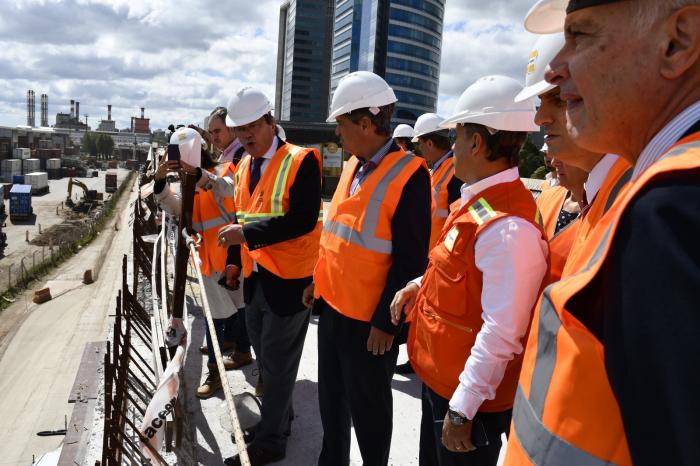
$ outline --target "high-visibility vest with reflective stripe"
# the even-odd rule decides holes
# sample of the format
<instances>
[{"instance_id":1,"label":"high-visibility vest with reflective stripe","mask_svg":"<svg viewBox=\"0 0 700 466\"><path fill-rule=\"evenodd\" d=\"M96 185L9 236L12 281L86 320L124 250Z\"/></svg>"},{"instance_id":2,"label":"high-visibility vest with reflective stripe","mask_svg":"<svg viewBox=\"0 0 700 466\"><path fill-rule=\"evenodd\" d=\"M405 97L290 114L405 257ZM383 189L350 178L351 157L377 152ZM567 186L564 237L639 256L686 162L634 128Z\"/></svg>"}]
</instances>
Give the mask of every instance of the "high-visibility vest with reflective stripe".
<instances>
[{"instance_id":1,"label":"high-visibility vest with reflective stripe","mask_svg":"<svg viewBox=\"0 0 700 466\"><path fill-rule=\"evenodd\" d=\"M561 186L556 186L542 192L536 201L537 206L541 214L546 234L549 239L550 261L550 268L547 283L551 283L560 279L565 264L573 244L576 238L580 222L580 218L572 221L556 234L555 233L557 222L562 208L568 194L568 190Z\"/></svg>"},{"instance_id":2,"label":"high-visibility vest with reflective stripe","mask_svg":"<svg viewBox=\"0 0 700 466\"><path fill-rule=\"evenodd\" d=\"M621 217L635 196L655 181L693 173L700 178L700 133L696 133L677 144L628 186L589 234L582 256L584 265L570 276L547 287L538 304L524 358L513 415L512 427L505 461L505 465L571 465L594 466L632 464L619 408L607 376L602 343L567 308L567 303L581 293L604 294L599 281L595 280L609 255Z\"/></svg>"},{"instance_id":3,"label":"high-visibility vest with reflective stripe","mask_svg":"<svg viewBox=\"0 0 700 466\"><path fill-rule=\"evenodd\" d=\"M230 197L221 197L212 190L207 191L197 190L194 197L192 219L192 228L203 236L199 249L199 255L201 262L202 275L207 276L224 271L227 257L227 249L218 245L218 230L222 227L236 221L234 199ZM233 171L230 163L224 163L218 166L218 176L233 178Z\"/></svg>"},{"instance_id":4,"label":"high-visibility vest with reflective stripe","mask_svg":"<svg viewBox=\"0 0 700 466\"><path fill-rule=\"evenodd\" d=\"M598 192L585 213L579 220L580 225L578 229L565 264L562 271L562 277L570 275L572 270L579 269L581 265L579 252L583 250L588 236L593 227L597 224L602 217L610 208L615 200L624 190L630 179L632 172L629 163L624 159L620 157L612 166Z\"/></svg>"},{"instance_id":5,"label":"high-visibility vest with reflective stripe","mask_svg":"<svg viewBox=\"0 0 700 466\"><path fill-rule=\"evenodd\" d=\"M482 272L477 268L474 249L478 236L495 221L505 217L516 216L531 222L545 236L532 195L519 179L490 187L475 196L469 204L461 205L461 200L453 203L451 213L444 227L437 246L431 250L429 264L423 278L413 311L413 320L410 327L408 341L408 352L412 367L423 382L443 398L450 399L459 384L459 379L483 323L482 294ZM485 400L480 409L485 412L505 411L512 407L521 361L520 356L516 356L508 365L505 374L493 400Z\"/></svg>"},{"instance_id":6,"label":"high-visibility vest with reflective stripe","mask_svg":"<svg viewBox=\"0 0 700 466\"><path fill-rule=\"evenodd\" d=\"M449 205L448 186L454 174L454 157L450 155L431 175L432 212L431 225L431 234L429 246L429 251L436 245L446 220L449 214Z\"/></svg>"},{"instance_id":7,"label":"high-visibility vest with reflective stripe","mask_svg":"<svg viewBox=\"0 0 700 466\"><path fill-rule=\"evenodd\" d=\"M309 152L313 153L321 167L320 154L314 149L304 148L285 143L281 145L270 160L252 195L249 191L252 156L247 155L238 163L234 181L238 223L247 224L284 216L289 209L289 191L295 180L299 168ZM241 248L241 255L244 277L249 277L253 269L253 260L267 270L284 279L297 279L311 276L318 256L318 248L321 231L322 214L322 203L319 198L320 205L317 224L312 231L299 237L250 251L245 243Z\"/></svg>"},{"instance_id":8,"label":"high-visibility vest with reflective stripe","mask_svg":"<svg viewBox=\"0 0 700 466\"><path fill-rule=\"evenodd\" d=\"M348 194L360 161L354 156L346 164L329 208L328 215L324 225L318 262L314 272L315 294L317 298L322 297L331 306L342 314L353 319L369 322L378 304L386 283L387 275L392 263L392 219L406 183L420 169L427 170L424 160L401 150L387 154L380 164L368 175L353 195Z\"/></svg>"}]
</instances>

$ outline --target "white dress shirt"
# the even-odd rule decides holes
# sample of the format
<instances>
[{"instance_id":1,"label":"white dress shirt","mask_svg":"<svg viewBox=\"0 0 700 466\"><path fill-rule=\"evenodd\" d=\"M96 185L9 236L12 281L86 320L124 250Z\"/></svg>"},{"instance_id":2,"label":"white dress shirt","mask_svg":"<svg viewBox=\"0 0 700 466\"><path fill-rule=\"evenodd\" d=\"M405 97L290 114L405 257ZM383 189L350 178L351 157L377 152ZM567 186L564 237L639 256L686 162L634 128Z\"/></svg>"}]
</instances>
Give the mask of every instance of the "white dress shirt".
<instances>
[{"instance_id":1,"label":"white dress shirt","mask_svg":"<svg viewBox=\"0 0 700 466\"><path fill-rule=\"evenodd\" d=\"M645 170L660 158L673 146L690 127L700 119L700 101L697 101L675 117L660 131L656 134L640 154L635 164L632 176L632 180L636 180Z\"/></svg>"},{"instance_id":2,"label":"white dress shirt","mask_svg":"<svg viewBox=\"0 0 700 466\"><path fill-rule=\"evenodd\" d=\"M232 162L234 156L236 152L243 146L239 139L235 138L228 147L223 150L218 160L221 163L228 162Z\"/></svg>"},{"instance_id":3,"label":"white dress shirt","mask_svg":"<svg viewBox=\"0 0 700 466\"><path fill-rule=\"evenodd\" d=\"M524 349L521 342L527 330L531 317L531 313L539 294L539 288L547 270L548 244L534 225L523 218L509 216L495 221L480 234L475 244L474 256L477 268L482 272L483 282L481 299L483 324L477 336L463 371L459 377L460 382L449 403L450 408L465 415L468 419L473 419L484 400L493 399L504 375L507 364ZM470 186L465 184L462 188L462 205L469 203L479 193L497 184L519 180L518 169L514 167L482 180Z\"/></svg>"},{"instance_id":4,"label":"white dress shirt","mask_svg":"<svg viewBox=\"0 0 700 466\"><path fill-rule=\"evenodd\" d=\"M589 204L592 203L601 187L614 163L619 159L619 156L614 154L606 154L593 168L589 174L584 186L586 197Z\"/></svg>"}]
</instances>

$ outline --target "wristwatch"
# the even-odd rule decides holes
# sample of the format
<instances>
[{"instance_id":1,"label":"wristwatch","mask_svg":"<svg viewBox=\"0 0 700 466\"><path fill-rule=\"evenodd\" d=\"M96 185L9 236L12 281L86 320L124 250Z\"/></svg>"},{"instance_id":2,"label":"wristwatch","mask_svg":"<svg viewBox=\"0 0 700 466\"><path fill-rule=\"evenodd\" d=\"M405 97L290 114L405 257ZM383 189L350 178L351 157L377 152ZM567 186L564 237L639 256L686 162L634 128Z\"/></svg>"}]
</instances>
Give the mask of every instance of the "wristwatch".
<instances>
[{"instance_id":1,"label":"wristwatch","mask_svg":"<svg viewBox=\"0 0 700 466\"><path fill-rule=\"evenodd\" d=\"M447 413L450 421L453 425L457 425L459 426L463 425L469 421L467 418L460 413L449 408Z\"/></svg>"}]
</instances>

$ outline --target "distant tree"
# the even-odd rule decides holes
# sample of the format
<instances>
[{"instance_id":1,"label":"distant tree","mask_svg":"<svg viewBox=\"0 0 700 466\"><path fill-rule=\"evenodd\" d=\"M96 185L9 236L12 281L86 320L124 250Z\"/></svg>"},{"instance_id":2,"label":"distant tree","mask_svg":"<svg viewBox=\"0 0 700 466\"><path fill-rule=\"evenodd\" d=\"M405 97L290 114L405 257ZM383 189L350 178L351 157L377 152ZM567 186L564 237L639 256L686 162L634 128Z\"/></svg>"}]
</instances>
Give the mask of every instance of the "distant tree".
<instances>
[{"instance_id":1,"label":"distant tree","mask_svg":"<svg viewBox=\"0 0 700 466\"><path fill-rule=\"evenodd\" d=\"M115 144L113 139L112 136L108 135L104 135L106 140L105 145L105 154L106 158L112 158L112 157L114 150Z\"/></svg>"},{"instance_id":2,"label":"distant tree","mask_svg":"<svg viewBox=\"0 0 700 466\"><path fill-rule=\"evenodd\" d=\"M94 134L90 132L86 132L81 139L81 148L83 152L87 152L91 156L96 157L98 153L97 138Z\"/></svg>"},{"instance_id":3,"label":"distant tree","mask_svg":"<svg viewBox=\"0 0 700 466\"><path fill-rule=\"evenodd\" d=\"M101 158L110 158L114 150L114 143L113 138L109 135L104 134L100 134L96 139L97 152Z\"/></svg>"},{"instance_id":4,"label":"distant tree","mask_svg":"<svg viewBox=\"0 0 700 466\"><path fill-rule=\"evenodd\" d=\"M527 140L520 154L519 171L520 177L527 178L532 178L535 171L539 168L544 166L544 162L542 154L532 142L531 136L528 136Z\"/></svg>"},{"instance_id":5,"label":"distant tree","mask_svg":"<svg viewBox=\"0 0 700 466\"><path fill-rule=\"evenodd\" d=\"M545 166L544 165L540 167L539 167L531 174L530 178L539 179L545 179L546 173L547 175L547 170Z\"/></svg>"}]
</instances>

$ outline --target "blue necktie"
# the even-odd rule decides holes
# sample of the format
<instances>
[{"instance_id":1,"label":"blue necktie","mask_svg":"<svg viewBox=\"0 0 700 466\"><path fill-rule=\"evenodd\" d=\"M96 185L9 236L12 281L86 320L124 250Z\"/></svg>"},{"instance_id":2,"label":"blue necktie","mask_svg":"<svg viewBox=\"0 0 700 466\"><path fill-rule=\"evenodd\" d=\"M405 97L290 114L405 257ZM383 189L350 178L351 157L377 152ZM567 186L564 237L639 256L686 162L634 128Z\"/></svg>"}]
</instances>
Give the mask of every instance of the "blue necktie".
<instances>
[{"instance_id":1,"label":"blue necktie","mask_svg":"<svg viewBox=\"0 0 700 466\"><path fill-rule=\"evenodd\" d=\"M251 174L249 186L249 192L252 194L256 187L261 177L261 167L264 160L263 156L257 158L253 158Z\"/></svg>"}]
</instances>

